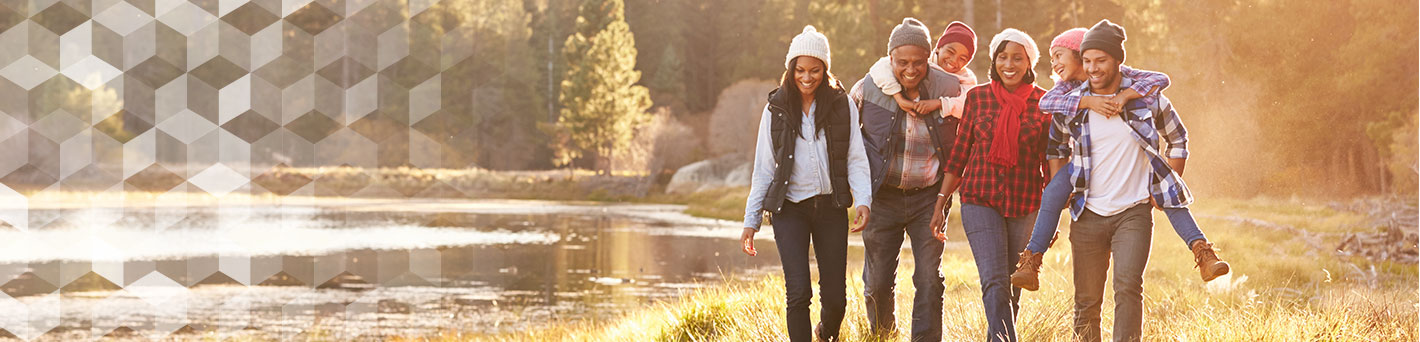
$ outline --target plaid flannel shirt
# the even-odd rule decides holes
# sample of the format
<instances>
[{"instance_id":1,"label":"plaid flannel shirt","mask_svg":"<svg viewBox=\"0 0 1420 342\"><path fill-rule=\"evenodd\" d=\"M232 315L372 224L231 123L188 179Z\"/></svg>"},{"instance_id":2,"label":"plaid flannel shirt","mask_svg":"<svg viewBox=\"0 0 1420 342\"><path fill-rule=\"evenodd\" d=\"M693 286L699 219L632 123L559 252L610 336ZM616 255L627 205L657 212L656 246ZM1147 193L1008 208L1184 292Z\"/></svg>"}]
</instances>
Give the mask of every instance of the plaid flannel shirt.
<instances>
[{"instance_id":1,"label":"plaid flannel shirt","mask_svg":"<svg viewBox=\"0 0 1420 342\"><path fill-rule=\"evenodd\" d=\"M1170 85L1170 78L1165 74L1151 71L1139 70L1120 65L1122 77L1133 82L1128 88L1133 89L1140 94L1145 96L1136 100L1146 107L1155 105L1156 97L1147 95L1159 94ZM1040 99L1040 110L1046 114L1073 113L1078 110L1079 104L1082 97L1071 93L1085 82L1080 81L1064 80L1057 84Z\"/></svg>"},{"instance_id":2,"label":"plaid flannel shirt","mask_svg":"<svg viewBox=\"0 0 1420 342\"><path fill-rule=\"evenodd\" d=\"M902 189L917 189L933 185L937 182L940 166L934 147L932 138L927 129L927 121L917 116L905 115L903 125L903 148L896 153L896 163L889 163L884 184Z\"/></svg>"},{"instance_id":3,"label":"plaid flannel shirt","mask_svg":"<svg viewBox=\"0 0 1420 342\"><path fill-rule=\"evenodd\" d=\"M1165 208L1183 208L1192 203L1193 197L1182 179L1167 163L1167 159L1183 159L1188 157L1186 129L1167 97L1156 93L1153 105L1146 106L1141 101L1131 101L1122 116L1132 128L1135 139L1145 151L1149 159L1150 171L1150 194L1157 204ZM1087 110L1079 110L1072 113L1054 113L1047 159L1071 158L1066 170L1074 189L1074 197L1070 204L1072 216L1077 220L1083 212L1092 170L1091 141ZM1090 92L1088 85L1083 84L1070 91L1070 96L1088 96ZM1133 81L1124 77L1120 88L1128 88ZM1161 139L1168 144L1166 149L1159 149Z\"/></svg>"},{"instance_id":4,"label":"plaid flannel shirt","mask_svg":"<svg viewBox=\"0 0 1420 342\"><path fill-rule=\"evenodd\" d=\"M1030 83L1024 86L1036 87L1027 101L1027 108L1020 120L1020 126L1017 164L1010 168L1004 168L986 160L994 138L996 119L1003 109L1001 102L993 96L988 83L974 88L967 92L961 124L946 166L947 172L961 177L960 193L962 202L994 208L1004 217L1022 217L1039 209L1044 183L1045 160L1048 131L1051 125L1049 116L1039 111L1038 101L1046 91Z\"/></svg>"}]
</instances>

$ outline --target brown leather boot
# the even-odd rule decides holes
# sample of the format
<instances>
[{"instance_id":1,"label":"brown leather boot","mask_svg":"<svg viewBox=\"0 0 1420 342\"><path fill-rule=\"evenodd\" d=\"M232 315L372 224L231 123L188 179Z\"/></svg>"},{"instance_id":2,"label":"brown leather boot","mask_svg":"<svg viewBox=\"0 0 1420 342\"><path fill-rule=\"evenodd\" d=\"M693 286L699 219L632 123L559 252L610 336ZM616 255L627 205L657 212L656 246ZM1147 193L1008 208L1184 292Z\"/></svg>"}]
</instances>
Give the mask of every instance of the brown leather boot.
<instances>
[{"instance_id":1,"label":"brown leather boot","mask_svg":"<svg viewBox=\"0 0 1420 342\"><path fill-rule=\"evenodd\" d=\"M1030 291L1037 291L1039 288L1039 272L1042 265L1042 260L1043 254L1034 253L1025 248L1020 254L1020 259L1017 266L1017 270L1010 275L1011 285Z\"/></svg>"},{"instance_id":2,"label":"brown leather boot","mask_svg":"<svg viewBox=\"0 0 1420 342\"><path fill-rule=\"evenodd\" d=\"M1229 273L1230 269L1230 265L1226 262L1221 260L1217 255L1212 244L1205 240L1201 239L1194 241L1190 246L1195 257L1196 267L1199 268L1201 277L1205 282L1210 281L1222 275Z\"/></svg>"}]
</instances>

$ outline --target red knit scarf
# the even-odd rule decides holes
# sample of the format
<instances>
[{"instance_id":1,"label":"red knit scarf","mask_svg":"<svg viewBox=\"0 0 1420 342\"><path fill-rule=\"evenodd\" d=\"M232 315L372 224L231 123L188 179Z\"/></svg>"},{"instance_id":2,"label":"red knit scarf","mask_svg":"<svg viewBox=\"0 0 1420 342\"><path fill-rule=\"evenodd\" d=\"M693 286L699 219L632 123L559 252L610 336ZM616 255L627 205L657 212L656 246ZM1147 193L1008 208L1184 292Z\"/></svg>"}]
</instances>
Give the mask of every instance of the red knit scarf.
<instances>
[{"instance_id":1,"label":"red knit scarf","mask_svg":"<svg viewBox=\"0 0 1420 342\"><path fill-rule=\"evenodd\" d=\"M991 149L987 157L988 161L1007 168L1014 167L1017 163L1019 152L1018 144L1021 119L1027 107L1027 101L1035 88L1028 84L1020 84L1015 91L1008 90L999 82L990 82L990 89L994 97L1001 103L1002 109L995 120L993 138Z\"/></svg>"}]
</instances>

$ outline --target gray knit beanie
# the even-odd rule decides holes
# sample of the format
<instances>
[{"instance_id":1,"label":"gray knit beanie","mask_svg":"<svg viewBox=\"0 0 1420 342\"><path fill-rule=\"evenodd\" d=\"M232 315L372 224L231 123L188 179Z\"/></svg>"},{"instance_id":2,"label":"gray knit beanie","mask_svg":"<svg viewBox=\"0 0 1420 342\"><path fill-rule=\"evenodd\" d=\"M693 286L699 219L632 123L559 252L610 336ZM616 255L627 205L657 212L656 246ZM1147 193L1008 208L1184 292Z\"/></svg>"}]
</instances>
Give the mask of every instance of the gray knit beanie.
<instances>
[{"instance_id":1,"label":"gray knit beanie","mask_svg":"<svg viewBox=\"0 0 1420 342\"><path fill-rule=\"evenodd\" d=\"M926 25L914 18L908 17L903 20L902 24L895 26L890 36L888 47L889 53L896 48L907 45L919 46L928 51L933 50L929 31Z\"/></svg>"},{"instance_id":2,"label":"gray knit beanie","mask_svg":"<svg viewBox=\"0 0 1420 342\"><path fill-rule=\"evenodd\" d=\"M1098 49L1116 58L1122 63L1125 59L1125 50L1122 44L1127 39L1124 28L1105 19L1099 22L1086 32L1080 45L1080 52L1092 49Z\"/></svg>"}]
</instances>

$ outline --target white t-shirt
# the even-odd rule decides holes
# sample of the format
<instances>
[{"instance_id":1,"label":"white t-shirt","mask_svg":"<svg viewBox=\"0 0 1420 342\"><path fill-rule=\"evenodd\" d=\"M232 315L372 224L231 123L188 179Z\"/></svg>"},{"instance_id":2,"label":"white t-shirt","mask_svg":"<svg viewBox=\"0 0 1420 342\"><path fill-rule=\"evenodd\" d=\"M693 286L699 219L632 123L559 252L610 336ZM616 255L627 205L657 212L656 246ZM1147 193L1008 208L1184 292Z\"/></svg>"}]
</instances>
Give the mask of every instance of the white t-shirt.
<instances>
[{"instance_id":1,"label":"white t-shirt","mask_svg":"<svg viewBox=\"0 0 1420 342\"><path fill-rule=\"evenodd\" d=\"M1119 116L1109 117L1090 111L1088 115L1091 143L1091 173L1089 183L1089 191L1085 204L1086 208L1101 216L1112 216L1141 203L1147 203L1150 195L1149 186L1150 179L1148 157L1134 136L1131 127Z\"/></svg>"}]
</instances>

